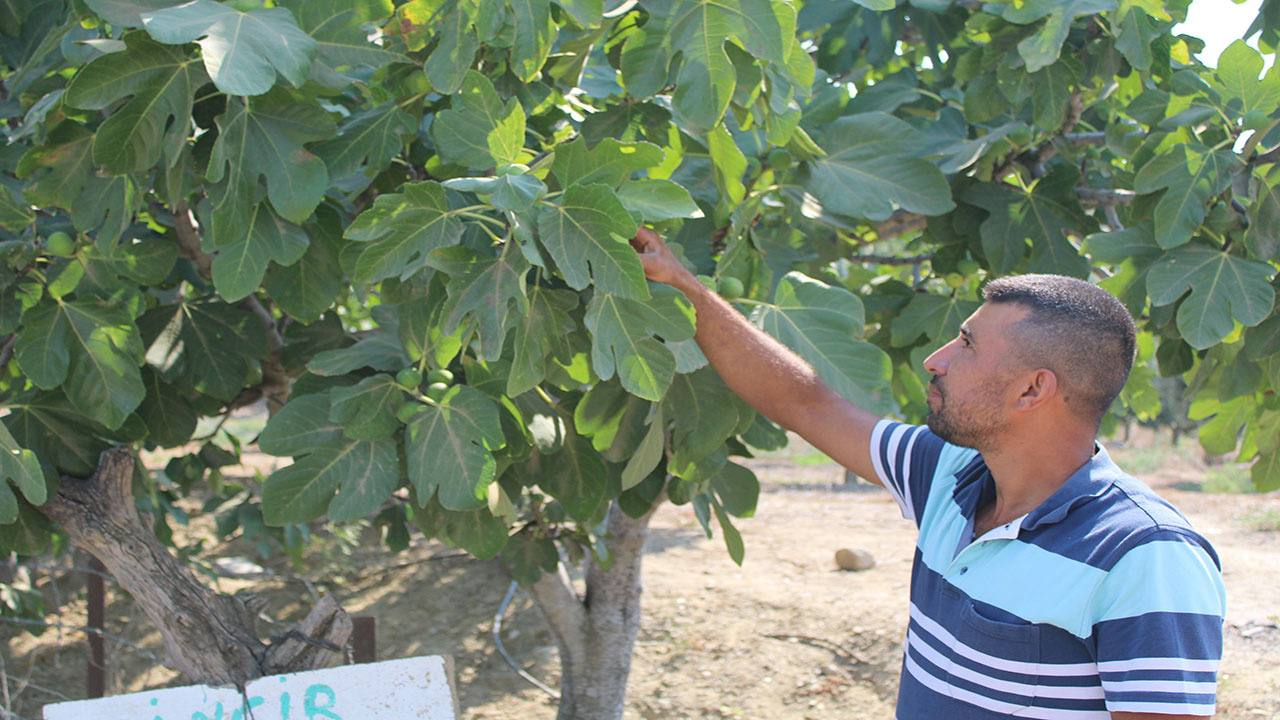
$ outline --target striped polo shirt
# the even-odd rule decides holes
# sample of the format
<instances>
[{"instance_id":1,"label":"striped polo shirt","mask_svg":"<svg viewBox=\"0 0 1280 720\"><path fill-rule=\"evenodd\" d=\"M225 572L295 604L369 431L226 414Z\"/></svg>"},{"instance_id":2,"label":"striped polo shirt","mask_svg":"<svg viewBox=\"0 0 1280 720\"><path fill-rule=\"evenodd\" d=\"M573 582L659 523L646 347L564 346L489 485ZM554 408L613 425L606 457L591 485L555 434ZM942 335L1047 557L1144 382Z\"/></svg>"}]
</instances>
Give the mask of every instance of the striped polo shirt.
<instances>
[{"instance_id":1,"label":"striped polo shirt","mask_svg":"<svg viewBox=\"0 0 1280 720\"><path fill-rule=\"evenodd\" d=\"M897 711L897 720L973 720L1011 716L1060 720L1109 720L1109 711L1212 716L1215 708L1216 676L1221 656L1225 596L1217 554L1184 517L1141 482L1121 472L1102 448L1038 508L973 540L975 514L996 495L992 476L978 452L946 443L926 428L883 420L872 433L871 450L877 475L920 531L912 571L910 613Z\"/></svg>"}]
</instances>

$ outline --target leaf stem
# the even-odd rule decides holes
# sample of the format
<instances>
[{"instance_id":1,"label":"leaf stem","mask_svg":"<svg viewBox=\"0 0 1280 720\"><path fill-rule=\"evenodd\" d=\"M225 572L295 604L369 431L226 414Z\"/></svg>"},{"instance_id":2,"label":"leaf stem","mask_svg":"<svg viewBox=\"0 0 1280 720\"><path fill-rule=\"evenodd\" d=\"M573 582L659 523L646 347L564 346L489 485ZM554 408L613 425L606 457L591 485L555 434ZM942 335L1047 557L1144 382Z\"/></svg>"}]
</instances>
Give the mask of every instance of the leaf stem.
<instances>
[{"instance_id":1,"label":"leaf stem","mask_svg":"<svg viewBox=\"0 0 1280 720\"><path fill-rule=\"evenodd\" d=\"M463 217L467 217L472 219L479 220L495 224L496 226L505 230L507 226L504 221L484 215L480 213L465 211L458 211L453 214Z\"/></svg>"},{"instance_id":2,"label":"leaf stem","mask_svg":"<svg viewBox=\"0 0 1280 720\"><path fill-rule=\"evenodd\" d=\"M1243 158L1250 159L1255 149L1262 139L1276 127L1280 123L1280 119L1275 119L1263 131L1255 131L1246 143L1241 154Z\"/></svg>"},{"instance_id":3,"label":"leaf stem","mask_svg":"<svg viewBox=\"0 0 1280 720\"><path fill-rule=\"evenodd\" d=\"M553 407L556 407L556 401L552 399L541 385L538 385L533 388L543 400Z\"/></svg>"}]
</instances>

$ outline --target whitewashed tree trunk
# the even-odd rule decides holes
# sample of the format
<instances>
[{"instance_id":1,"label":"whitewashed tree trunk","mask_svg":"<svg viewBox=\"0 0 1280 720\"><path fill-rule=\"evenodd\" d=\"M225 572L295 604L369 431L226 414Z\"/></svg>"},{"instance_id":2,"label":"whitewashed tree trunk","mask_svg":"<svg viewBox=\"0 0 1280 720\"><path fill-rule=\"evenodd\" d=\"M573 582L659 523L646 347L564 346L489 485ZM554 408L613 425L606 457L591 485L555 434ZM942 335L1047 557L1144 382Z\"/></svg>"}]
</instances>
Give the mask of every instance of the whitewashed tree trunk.
<instances>
[{"instance_id":1,"label":"whitewashed tree trunk","mask_svg":"<svg viewBox=\"0 0 1280 720\"><path fill-rule=\"evenodd\" d=\"M609 546L614 565L606 571L588 558L585 597L579 597L563 567L558 574L545 574L531 588L536 602L549 622L558 647L562 670L558 720L617 720L622 717L634 644L640 627L641 607L641 569L644 545L653 511L638 519L626 516L615 502L608 516Z\"/></svg>"}]
</instances>

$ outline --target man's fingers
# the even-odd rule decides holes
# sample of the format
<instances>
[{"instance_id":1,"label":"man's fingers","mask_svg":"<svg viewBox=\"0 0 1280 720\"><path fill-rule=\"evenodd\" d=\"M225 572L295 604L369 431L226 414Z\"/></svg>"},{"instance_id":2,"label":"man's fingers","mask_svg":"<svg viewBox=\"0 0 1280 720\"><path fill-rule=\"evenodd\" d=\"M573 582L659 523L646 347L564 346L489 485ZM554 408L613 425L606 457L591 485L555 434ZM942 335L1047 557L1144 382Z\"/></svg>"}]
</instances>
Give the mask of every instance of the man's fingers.
<instances>
[{"instance_id":1,"label":"man's fingers","mask_svg":"<svg viewBox=\"0 0 1280 720\"><path fill-rule=\"evenodd\" d=\"M655 243L661 245L661 238L656 232L648 228L639 227L635 235L630 241L631 245L638 251L643 252L656 250Z\"/></svg>"}]
</instances>

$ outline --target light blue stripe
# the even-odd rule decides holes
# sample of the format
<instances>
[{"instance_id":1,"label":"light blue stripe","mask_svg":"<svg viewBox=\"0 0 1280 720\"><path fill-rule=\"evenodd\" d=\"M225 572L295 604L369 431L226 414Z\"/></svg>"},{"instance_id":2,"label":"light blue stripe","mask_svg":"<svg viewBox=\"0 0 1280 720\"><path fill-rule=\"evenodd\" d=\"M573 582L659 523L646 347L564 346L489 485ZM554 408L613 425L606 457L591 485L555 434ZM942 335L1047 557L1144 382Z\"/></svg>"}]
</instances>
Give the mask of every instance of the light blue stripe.
<instances>
[{"instance_id":1,"label":"light blue stripe","mask_svg":"<svg viewBox=\"0 0 1280 720\"><path fill-rule=\"evenodd\" d=\"M953 557L967 522L953 499L956 483L955 473L963 468L977 456L977 451L945 443L939 455L923 516L920 522L921 531L917 543L927 566L940 574L944 574ZM913 505L918 511L920 507L918 498L913 498Z\"/></svg>"},{"instance_id":2,"label":"light blue stripe","mask_svg":"<svg viewBox=\"0 0 1280 720\"><path fill-rule=\"evenodd\" d=\"M940 452L935 473L935 483L938 479L948 476L953 489L955 482L954 474L961 469L976 457L978 452L972 449L964 448L947 443Z\"/></svg>"},{"instance_id":3,"label":"light blue stripe","mask_svg":"<svg viewBox=\"0 0 1280 720\"><path fill-rule=\"evenodd\" d=\"M940 574L945 574L967 522L952 497L956 482L953 470L945 475L936 474L921 519L917 544L926 566Z\"/></svg>"},{"instance_id":4,"label":"light blue stripe","mask_svg":"<svg viewBox=\"0 0 1280 720\"><path fill-rule=\"evenodd\" d=\"M1155 612L1185 613L1223 616L1225 611L1225 591L1220 574L1209 555L1199 545L1180 540L1151 542L1129 551L1113 567L1094 599L1092 610L1098 622L1133 617Z\"/></svg>"},{"instance_id":5,"label":"light blue stripe","mask_svg":"<svg viewBox=\"0 0 1280 720\"><path fill-rule=\"evenodd\" d=\"M1104 571L1019 540L992 540L966 549L957 560L969 570L963 575L953 573L948 579L972 598L1000 608L1032 623L1046 623L1060 628L1080 638L1088 637L1092 632L1092 622L1086 615L1090 596L1107 575Z\"/></svg>"}]
</instances>

